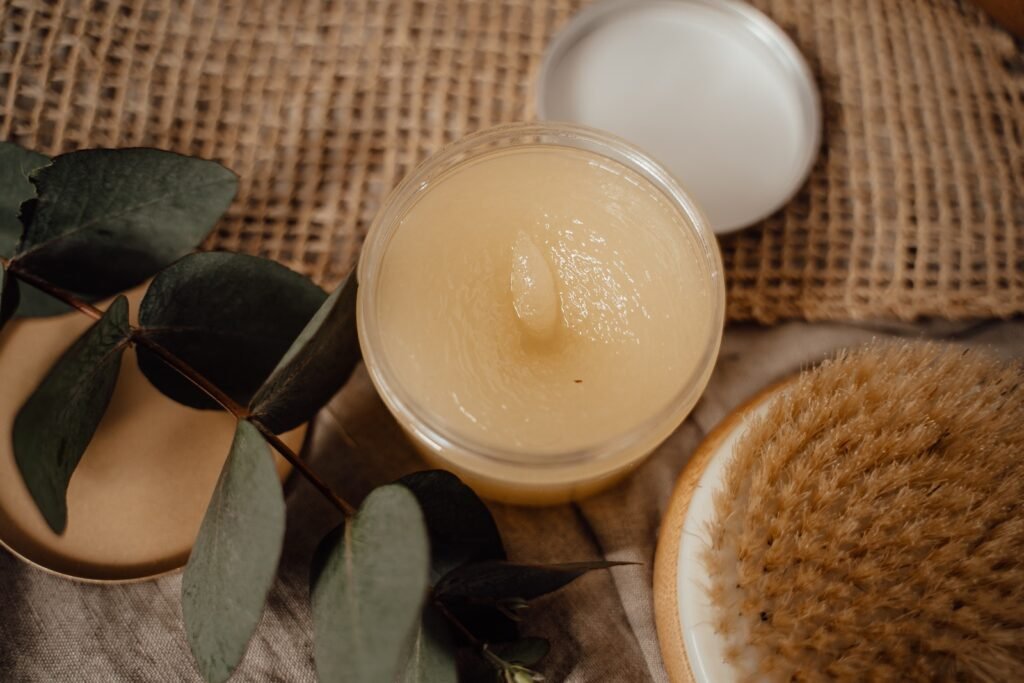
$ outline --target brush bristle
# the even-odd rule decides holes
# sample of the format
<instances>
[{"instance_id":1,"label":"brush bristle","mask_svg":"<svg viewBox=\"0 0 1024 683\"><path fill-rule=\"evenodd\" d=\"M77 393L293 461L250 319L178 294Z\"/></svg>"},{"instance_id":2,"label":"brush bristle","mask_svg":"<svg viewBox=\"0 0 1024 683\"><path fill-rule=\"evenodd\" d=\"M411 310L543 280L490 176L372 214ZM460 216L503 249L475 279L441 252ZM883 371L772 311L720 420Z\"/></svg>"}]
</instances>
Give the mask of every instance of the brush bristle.
<instances>
[{"instance_id":1,"label":"brush bristle","mask_svg":"<svg viewBox=\"0 0 1024 683\"><path fill-rule=\"evenodd\" d=\"M1024 372L984 353L951 346L917 343L872 345L837 357L800 377L739 442L716 499L704 561L711 577L709 593L719 615L715 623L743 679L799 681L925 680L1024 681Z\"/></svg>"}]
</instances>

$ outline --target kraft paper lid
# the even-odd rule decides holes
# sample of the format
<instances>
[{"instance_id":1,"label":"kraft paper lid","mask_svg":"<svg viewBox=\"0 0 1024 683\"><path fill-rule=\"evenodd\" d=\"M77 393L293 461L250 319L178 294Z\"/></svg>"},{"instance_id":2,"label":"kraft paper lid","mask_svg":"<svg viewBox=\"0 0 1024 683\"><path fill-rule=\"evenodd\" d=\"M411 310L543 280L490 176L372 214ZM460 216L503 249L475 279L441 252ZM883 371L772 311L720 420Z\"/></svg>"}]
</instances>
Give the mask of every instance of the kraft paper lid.
<instances>
[{"instance_id":1,"label":"kraft paper lid","mask_svg":"<svg viewBox=\"0 0 1024 683\"><path fill-rule=\"evenodd\" d=\"M53 534L36 507L22 479L11 447L11 431L16 413L63 351L93 322L87 316L71 313L51 318L10 320L0 335L0 375L5 389L0 395L0 544L13 554L43 570L74 579L103 582L140 580L172 571L184 565L233 438L235 420L225 412L196 410L177 404L157 391L139 371L133 349L125 351L113 399L70 482L68 493L68 526L63 536ZM301 447L305 426L281 436L296 452ZM141 287L127 294L134 311L145 289ZM291 466L277 457L279 475L286 476Z\"/></svg>"}]
</instances>

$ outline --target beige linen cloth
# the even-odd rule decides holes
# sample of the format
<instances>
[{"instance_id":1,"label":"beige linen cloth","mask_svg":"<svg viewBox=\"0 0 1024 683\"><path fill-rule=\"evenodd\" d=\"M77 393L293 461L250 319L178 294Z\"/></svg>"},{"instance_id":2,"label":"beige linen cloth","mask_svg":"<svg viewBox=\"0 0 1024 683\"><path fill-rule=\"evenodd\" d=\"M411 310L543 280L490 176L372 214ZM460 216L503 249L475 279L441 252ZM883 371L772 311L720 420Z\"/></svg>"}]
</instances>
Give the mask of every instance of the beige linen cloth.
<instances>
[{"instance_id":1,"label":"beige linen cloth","mask_svg":"<svg viewBox=\"0 0 1024 683\"><path fill-rule=\"evenodd\" d=\"M1024 319L998 323L939 323L920 327L792 323L773 328L729 327L710 386L692 414L634 475L610 491L577 504L538 509L491 505L512 560L531 562L607 559L643 563L586 576L563 591L535 602L524 624L524 633L550 638L553 650L540 667L550 681L666 681L653 621L652 568L658 527L676 477L702 438L730 410L768 384L816 362L842 347L891 336L941 338L989 348L1008 358L1024 359ZM179 602L180 573L145 583L120 586L85 585L49 576L0 552L0 681L198 681L182 631ZM336 522L335 511L303 481L293 478L288 485L289 528L280 576L245 660L233 681L315 681L306 574L315 541ZM424 466L376 394L361 366L351 381L318 418L307 454L326 479L350 500L359 500L373 488Z\"/></svg>"}]
</instances>

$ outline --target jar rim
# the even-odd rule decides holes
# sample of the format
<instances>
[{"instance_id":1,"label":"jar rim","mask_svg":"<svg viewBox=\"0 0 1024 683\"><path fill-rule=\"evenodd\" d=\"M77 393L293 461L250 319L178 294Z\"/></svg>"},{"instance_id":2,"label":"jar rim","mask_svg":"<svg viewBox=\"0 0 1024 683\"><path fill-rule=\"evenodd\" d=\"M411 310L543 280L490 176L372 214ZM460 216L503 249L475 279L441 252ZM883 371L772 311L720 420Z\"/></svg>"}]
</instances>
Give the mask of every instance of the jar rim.
<instances>
[{"instance_id":1,"label":"jar rim","mask_svg":"<svg viewBox=\"0 0 1024 683\"><path fill-rule=\"evenodd\" d=\"M458 452L462 457L529 469L562 467L588 462L613 459L615 455L635 448L646 436L673 421L673 430L693 408L705 388L717 358L724 326L725 308L724 270L716 239L706 218L684 189L658 162L626 141L608 133L576 124L547 122L505 124L476 132L452 143L422 162L389 193L367 232L358 264L357 325L363 357L372 382L391 412L403 422L404 427L437 453ZM450 430L431 410L417 403L391 369L382 347L376 313L377 287L386 251L404 216L422 193L460 164L496 150L539 145L561 146L592 152L621 164L650 182L686 218L685 223L693 230L698 254L711 279L710 334L698 364L666 405L641 422L622 433L593 446L545 454L544 459L524 459L525 450L497 449Z\"/></svg>"}]
</instances>

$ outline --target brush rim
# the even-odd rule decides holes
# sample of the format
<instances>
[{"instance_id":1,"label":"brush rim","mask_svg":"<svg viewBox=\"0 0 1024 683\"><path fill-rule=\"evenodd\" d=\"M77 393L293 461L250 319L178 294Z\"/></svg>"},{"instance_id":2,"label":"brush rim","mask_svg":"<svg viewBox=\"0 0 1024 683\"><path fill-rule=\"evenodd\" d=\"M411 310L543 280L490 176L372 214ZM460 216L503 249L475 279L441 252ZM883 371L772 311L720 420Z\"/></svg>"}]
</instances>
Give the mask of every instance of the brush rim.
<instances>
[{"instance_id":1,"label":"brush rim","mask_svg":"<svg viewBox=\"0 0 1024 683\"><path fill-rule=\"evenodd\" d=\"M773 383L754 394L724 417L705 437L695 450L681 472L673 489L666 512L662 520L655 552L654 575L654 600L655 622L662 658L671 683L697 683L687 652L679 607L680 601L678 586L680 547L684 528L691 502L705 471L719 451L720 447L728 437L746 425L749 416L781 393L784 388L795 381L798 374Z\"/></svg>"}]
</instances>

